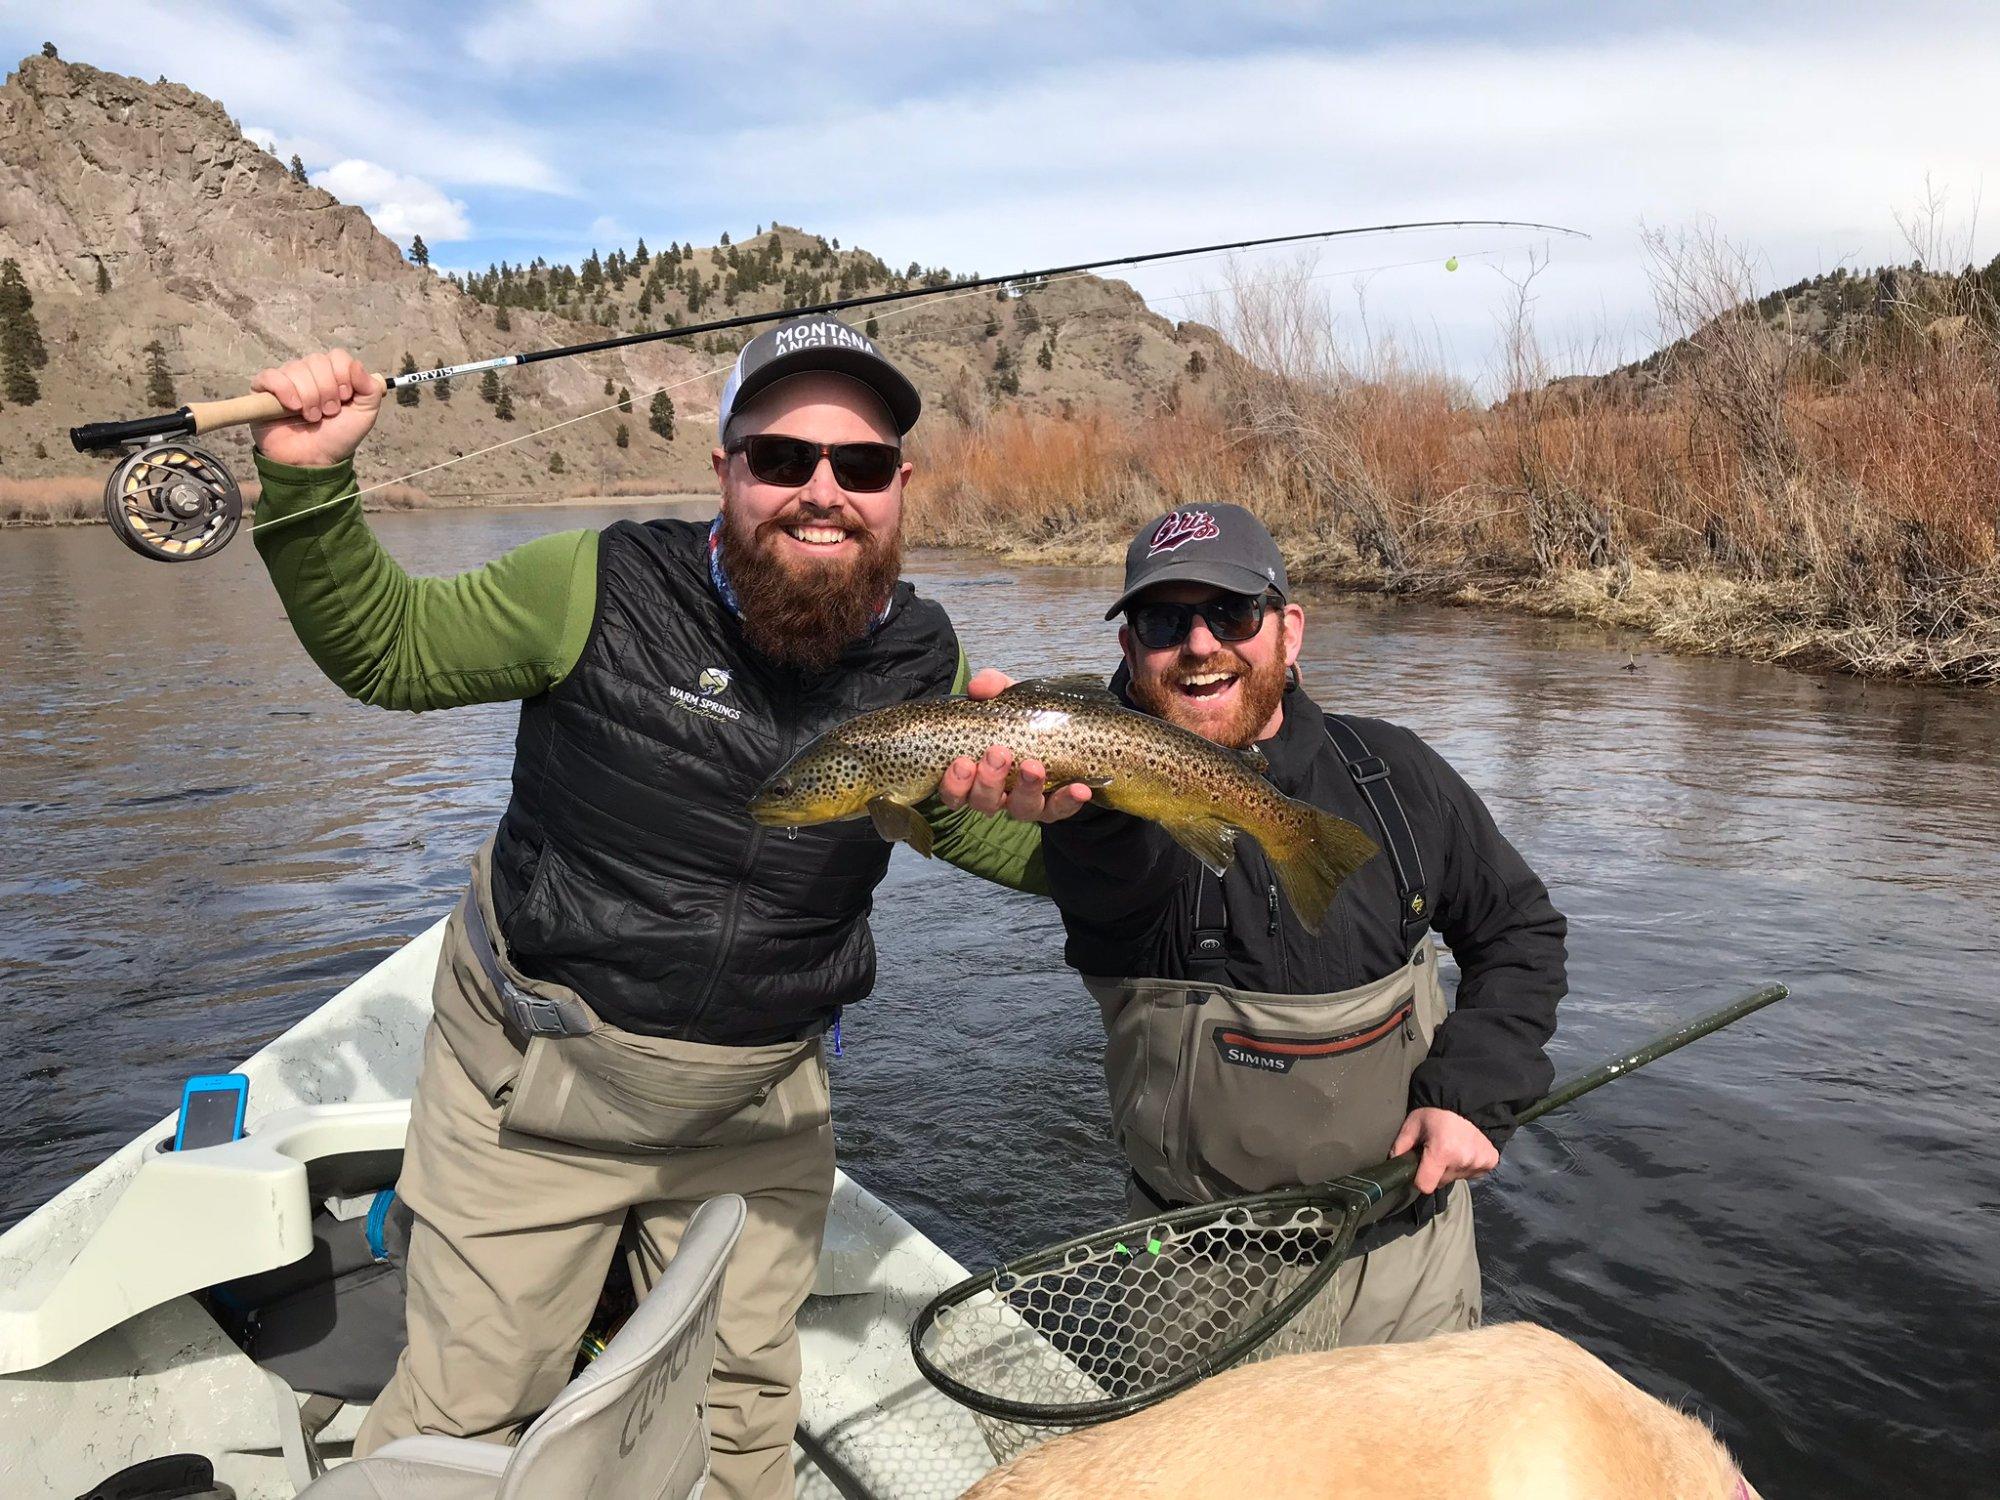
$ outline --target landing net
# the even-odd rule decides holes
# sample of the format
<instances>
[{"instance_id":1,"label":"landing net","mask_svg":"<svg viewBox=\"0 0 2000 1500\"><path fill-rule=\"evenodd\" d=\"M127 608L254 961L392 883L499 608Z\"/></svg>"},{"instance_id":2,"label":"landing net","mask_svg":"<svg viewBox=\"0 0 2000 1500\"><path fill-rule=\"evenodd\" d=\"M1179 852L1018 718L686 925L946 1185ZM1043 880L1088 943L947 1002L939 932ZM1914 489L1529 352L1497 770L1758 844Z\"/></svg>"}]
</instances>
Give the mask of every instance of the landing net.
<instances>
[{"instance_id":1,"label":"landing net","mask_svg":"<svg viewBox=\"0 0 2000 1500\"><path fill-rule=\"evenodd\" d=\"M928 1379L974 1412L997 1461L1004 1461L1059 1429L1092 1423L1140 1410L1240 1361L1333 1347L1339 1329L1332 1279L1350 1247L1368 1199L1320 1188L1264 1196L1256 1201L1185 1209L1060 1245L954 1287L926 1308L912 1333L913 1353Z\"/></svg>"}]
</instances>

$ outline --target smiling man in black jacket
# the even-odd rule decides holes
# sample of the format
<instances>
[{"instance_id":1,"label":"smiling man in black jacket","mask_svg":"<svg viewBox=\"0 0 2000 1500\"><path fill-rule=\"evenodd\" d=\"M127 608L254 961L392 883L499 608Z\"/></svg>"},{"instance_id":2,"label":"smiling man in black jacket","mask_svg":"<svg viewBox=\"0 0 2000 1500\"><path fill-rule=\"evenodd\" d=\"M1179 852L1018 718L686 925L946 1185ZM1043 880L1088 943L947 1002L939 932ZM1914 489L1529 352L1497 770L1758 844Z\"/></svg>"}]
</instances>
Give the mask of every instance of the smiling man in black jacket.
<instances>
[{"instance_id":1,"label":"smiling man in black jacket","mask_svg":"<svg viewBox=\"0 0 2000 1500\"><path fill-rule=\"evenodd\" d=\"M1383 849L1344 884L1322 928L1308 931L1284 901L1264 855L1247 839L1218 877L1151 822L1079 802L1077 792L1046 800L1039 777L1024 774L1010 793L1006 750L954 764L941 789L947 802L1044 822L1046 876L1067 928L1066 956L1104 1012L1114 1131L1131 1165L1133 1214L1337 1177L1410 1149L1419 1150L1418 1202L1367 1231L1336 1285L1343 1345L1407 1340L1477 1324L1482 1305L1467 1183L1492 1170L1522 1108L1546 1090L1553 1073L1544 1051L1565 986L1565 922L1532 869L1499 831L1479 796L1414 732L1379 719L1327 714L1296 683L1305 612L1290 601L1282 556L1260 521L1236 505L1180 509L1143 527L1128 549L1125 586L1106 619L1125 614L1118 688L1131 705L1231 747L1259 746L1279 790L1359 824ZM1460 974L1455 1007L1447 1012L1432 930L1448 944ZM970 688L990 697L1006 680L984 672Z\"/></svg>"}]
</instances>

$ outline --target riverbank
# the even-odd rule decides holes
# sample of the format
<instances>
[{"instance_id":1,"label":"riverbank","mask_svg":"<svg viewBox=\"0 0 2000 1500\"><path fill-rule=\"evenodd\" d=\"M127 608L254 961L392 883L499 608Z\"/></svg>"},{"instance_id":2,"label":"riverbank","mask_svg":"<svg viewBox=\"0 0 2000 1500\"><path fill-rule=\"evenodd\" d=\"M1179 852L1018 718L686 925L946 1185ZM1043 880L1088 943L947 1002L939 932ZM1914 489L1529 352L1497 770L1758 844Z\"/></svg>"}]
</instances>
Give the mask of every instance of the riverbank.
<instances>
[{"instance_id":1,"label":"riverbank","mask_svg":"<svg viewBox=\"0 0 2000 1500\"><path fill-rule=\"evenodd\" d=\"M1733 657L1802 670L1835 671L1874 678L1968 686L2000 684L2000 607L1989 602L1984 612L1946 633L1921 631L1911 622L1856 620L1843 600L1824 596L1807 580L1749 580L1713 571L1676 570L1628 563L1513 575L1451 567L1386 569L1337 546L1304 544L1280 535L1293 585L1592 622L1643 635L1659 648L1681 654ZM978 552L1024 566L1120 567L1131 530L1096 522L1058 539L1023 540L988 534L974 540L920 526L912 529L916 544Z\"/></svg>"}]
</instances>

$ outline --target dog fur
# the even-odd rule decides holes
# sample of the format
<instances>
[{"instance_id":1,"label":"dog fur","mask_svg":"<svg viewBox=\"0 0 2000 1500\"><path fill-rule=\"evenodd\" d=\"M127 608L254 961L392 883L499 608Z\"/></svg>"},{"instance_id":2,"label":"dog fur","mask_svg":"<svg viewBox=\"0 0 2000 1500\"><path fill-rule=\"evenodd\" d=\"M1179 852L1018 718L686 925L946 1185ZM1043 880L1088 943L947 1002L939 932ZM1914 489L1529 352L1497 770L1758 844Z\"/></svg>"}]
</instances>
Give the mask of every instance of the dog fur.
<instances>
[{"instance_id":1,"label":"dog fur","mask_svg":"<svg viewBox=\"0 0 2000 1500\"><path fill-rule=\"evenodd\" d=\"M1576 1343L1532 1324L1514 1322L1395 1345L1364 1346L1281 1358L1237 1368L1136 1415L1051 1440L984 1478L962 1500L1096 1500L1121 1494L1155 1500L1277 1500L1321 1496L1343 1500L1734 1500L1753 1495L1730 1456L1702 1423L1642 1392Z\"/></svg>"}]
</instances>

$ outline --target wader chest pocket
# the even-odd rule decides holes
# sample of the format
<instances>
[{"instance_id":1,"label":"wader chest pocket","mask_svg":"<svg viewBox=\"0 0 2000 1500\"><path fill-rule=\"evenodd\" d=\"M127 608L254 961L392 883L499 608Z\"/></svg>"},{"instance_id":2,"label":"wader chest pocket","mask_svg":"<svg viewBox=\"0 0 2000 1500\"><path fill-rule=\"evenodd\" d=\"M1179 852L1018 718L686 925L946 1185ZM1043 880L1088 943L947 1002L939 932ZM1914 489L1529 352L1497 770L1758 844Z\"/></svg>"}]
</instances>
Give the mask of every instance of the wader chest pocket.
<instances>
[{"instance_id":1,"label":"wader chest pocket","mask_svg":"<svg viewBox=\"0 0 2000 1500\"><path fill-rule=\"evenodd\" d=\"M1407 991L1385 1010L1377 999L1371 1015L1356 1018L1352 1004L1250 1002L1212 1006L1201 1018L1202 1037L1183 1096L1189 1170L1214 1193L1230 1195L1335 1178L1383 1159L1406 1115L1409 1079L1428 1051L1416 1021L1414 1000Z\"/></svg>"},{"instance_id":2,"label":"wader chest pocket","mask_svg":"<svg viewBox=\"0 0 2000 1500\"><path fill-rule=\"evenodd\" d=\"M830 1103L818 1041L738 1048L637 1036L604 1025L587 1036L531 1040L519 1079L503 1110L502 1123L509 1130L578 1145L644 1151L746 1144L785 1137L829 1119Z\"/></svg>"}]
</instances>

